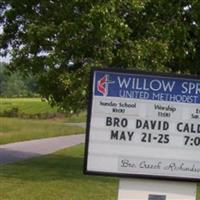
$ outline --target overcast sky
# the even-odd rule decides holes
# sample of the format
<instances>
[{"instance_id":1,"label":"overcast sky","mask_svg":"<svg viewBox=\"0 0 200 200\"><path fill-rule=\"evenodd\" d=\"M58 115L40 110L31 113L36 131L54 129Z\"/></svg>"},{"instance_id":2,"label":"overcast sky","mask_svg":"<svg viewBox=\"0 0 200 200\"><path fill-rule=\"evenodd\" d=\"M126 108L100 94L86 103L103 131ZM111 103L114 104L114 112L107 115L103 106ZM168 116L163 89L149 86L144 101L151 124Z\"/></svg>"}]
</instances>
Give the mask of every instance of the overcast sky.
<instances>
[{"instance_id":1,"label":"overcast sky","mask_svg":"<svg viewBox=\"0 0 200 200\"><path fill-rule=\"evenodd\" d=\"M9 56L5 57L1 57L0 55L0 62L7 62L8 63L10 59L9 60ZM0 28L0 34L3 32L2 27L1 25Z\"/></svg>"},{"instance_id":2,"label":"overcast sky","mask_svg":"<svg viewBox=\"0 0 200 200\"><path fill-rule=\"evenodd\" d=\"M8 63L10 59L7 55L7 57L1 57L0 55L0 62L4 62Z\"/></svg>"}]
</instances>

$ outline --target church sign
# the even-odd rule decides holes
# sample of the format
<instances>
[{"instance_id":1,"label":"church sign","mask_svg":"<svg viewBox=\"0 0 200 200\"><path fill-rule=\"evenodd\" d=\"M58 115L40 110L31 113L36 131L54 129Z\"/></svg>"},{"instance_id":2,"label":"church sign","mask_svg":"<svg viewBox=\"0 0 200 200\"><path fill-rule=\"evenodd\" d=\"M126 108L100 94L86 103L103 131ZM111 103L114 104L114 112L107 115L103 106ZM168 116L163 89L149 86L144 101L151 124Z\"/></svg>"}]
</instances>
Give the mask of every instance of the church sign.
<instances>
[{"instance_id":1,"label":"church sign","mask_svg":"<svg viewBox=\"0 0 200 200\"><path fill-rule=\"evenodd\" d=\"M141 72L105 70L101 69L97 69L92 72L91 79L86 141L84 170L86 174L107 175L127 177L134 177L155 178L200 181L200 81L200 77L182 76L174 76L166 74L153 74Z\"/></svg>"}]
</instances>

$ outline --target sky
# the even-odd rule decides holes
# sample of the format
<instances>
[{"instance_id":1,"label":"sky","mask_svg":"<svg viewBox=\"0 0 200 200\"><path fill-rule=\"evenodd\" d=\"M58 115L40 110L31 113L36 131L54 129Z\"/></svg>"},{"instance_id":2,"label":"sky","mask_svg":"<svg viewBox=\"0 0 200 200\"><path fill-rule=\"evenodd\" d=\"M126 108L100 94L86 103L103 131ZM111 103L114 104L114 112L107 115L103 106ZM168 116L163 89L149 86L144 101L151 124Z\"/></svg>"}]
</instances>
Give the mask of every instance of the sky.
<instances>
[{"instance_id":1,"label":"sky","mask_svg":"<svg viewBox=\"0 0 200 200\"><path fill-rule=\"evenodd\" d=\"M0 55L0 62L4 62L9 63L10 59L9 56L5 57L1 57Z\"/></svg>"},{"instance_id":2,"label":"sky","mask_svg":"<svg viewBox=\"0 0 200 200\"><path fill-rule=\"evenodd\" d=\"M0 62L4 62L8 63L10 59L10 57L9 56L5 57L2 57L0 54ZM0 34L3 32L2 27L1 25L0 28Z\"/></svg>"}]
</instances>

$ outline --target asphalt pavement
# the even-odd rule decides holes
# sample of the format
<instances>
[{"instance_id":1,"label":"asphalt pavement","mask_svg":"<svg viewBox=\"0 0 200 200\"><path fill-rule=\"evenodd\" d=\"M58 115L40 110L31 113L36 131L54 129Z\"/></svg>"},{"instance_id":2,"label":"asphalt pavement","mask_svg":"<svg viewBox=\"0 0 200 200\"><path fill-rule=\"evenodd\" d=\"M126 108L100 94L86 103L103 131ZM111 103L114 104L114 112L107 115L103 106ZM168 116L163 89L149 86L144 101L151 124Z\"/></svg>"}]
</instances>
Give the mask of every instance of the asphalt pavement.
<instances>
[{"instance_id":1,"label":"asphalt pavement","mask_svg":"<svg viewBox=\"0 0 200 200\"><path fill-rule=\"evenodd\" d=\"M28 141L9 144L4 145L0 145L0 165L5 164L12 163L17 161L39 156L50 154L56 151L69 147L83 143L84 143L85 138L84 140L85 136L86 135L83 134L79 135L63 136L50 138L35 140Z\"/></svg>"}]
</instances>

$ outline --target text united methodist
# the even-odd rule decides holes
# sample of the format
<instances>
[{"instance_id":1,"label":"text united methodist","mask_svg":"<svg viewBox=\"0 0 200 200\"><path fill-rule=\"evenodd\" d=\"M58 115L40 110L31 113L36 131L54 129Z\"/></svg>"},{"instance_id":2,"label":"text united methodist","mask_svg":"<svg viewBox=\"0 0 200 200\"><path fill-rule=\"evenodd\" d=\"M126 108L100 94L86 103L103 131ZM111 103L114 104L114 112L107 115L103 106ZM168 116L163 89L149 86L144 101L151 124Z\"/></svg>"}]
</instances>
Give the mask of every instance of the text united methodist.
<instances>
[{"instance_id":1,"label":"text united methodist","mask_svg":"<svg viewBox=\"0 0 200 200\"><path fill-rule=\"evenodd\" d=\"M187 80L183 81L171 80L159 78L152 78L152 79L141 77L134 78L132 77L122 77L118 76L117 79L117 83L119 87L119 92L118 96L121 97L126 98L147 99L162 101L182 102L183 103L200 103L200 81L191 81Z\"/></svg>"}]
</instances>

